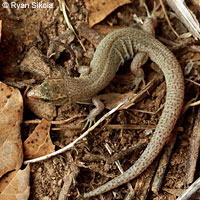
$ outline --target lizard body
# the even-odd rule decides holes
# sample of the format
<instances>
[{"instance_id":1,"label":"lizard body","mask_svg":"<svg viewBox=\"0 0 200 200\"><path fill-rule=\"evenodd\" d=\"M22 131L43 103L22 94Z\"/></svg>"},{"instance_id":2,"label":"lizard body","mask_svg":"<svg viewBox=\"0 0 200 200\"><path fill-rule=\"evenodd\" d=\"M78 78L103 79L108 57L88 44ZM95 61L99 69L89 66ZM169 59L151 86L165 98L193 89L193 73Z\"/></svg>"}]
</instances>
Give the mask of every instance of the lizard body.
<instances>
[{"instance_id":1,"label":"lizard body","mask_svg":"<svg viewBox=\"0 0 200 200\"><path fill-rule=\"evenodd\" d=\"M58 83L55 79L47 81L46 90L51 90L51 85L54 85L54 93L57 90L58 95L55 95L55 99L59 96L67 101L79 101L83 99L91 98L101 90L107 86L114 77L120 65L121 65L127 60L133 58L134 54L138 52L146 52L151 59L153 61L159 66L163 73L165 78L167 90L165 106L153 136L150 142L138 160L129 169L119 176L111 180L103 185L92 191L84 194L84 198L86 198L106 192L123 184L138 176L140 174L150 165L160 152L172 131L179 116L182 108L184 96L184 77L180 65L172 53L161 43L152 36L143 31L131 28L125 28L113 32L109 34L101 41L96 50L90 65L91 71L89 75L76 78L66 77L60 80L60 89L58 89ZM40 98L42 94L41 87L39 93L37 87L37 90L30 92L30 96L37 93ZM56 82L57 88L55 85ZM52 96L54 98L53 93Z\"/></svg>"}]
</instances>

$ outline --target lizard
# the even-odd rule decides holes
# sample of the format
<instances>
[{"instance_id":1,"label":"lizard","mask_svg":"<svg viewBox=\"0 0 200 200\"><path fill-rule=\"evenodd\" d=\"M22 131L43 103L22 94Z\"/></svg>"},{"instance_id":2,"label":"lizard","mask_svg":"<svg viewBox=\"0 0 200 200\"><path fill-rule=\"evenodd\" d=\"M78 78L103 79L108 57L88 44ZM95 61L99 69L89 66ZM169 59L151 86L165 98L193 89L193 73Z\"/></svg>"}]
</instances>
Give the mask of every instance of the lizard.
<instances>
[{"instance_id":1,"label":"lizard","mask_svg":"<svg viewBox=\"0 0 200 200\"><path fill-rule=\"evenodd\" d=\"M126 171L122 174L109 181L103 185L83 195L83 198L87 198L101 194L111 190L133 179L139 175L151 164L161 151L171 133L180 114L184 99L184 78L181 67L172 52L165 46L151 35L141 30L133 28L124 28L112 32L105 37L99 44L94 54L94 56L90 64L91 72L87 75L81 75L77 78L66 76L59 79L47 79L40 85L30 90L27 95L30 97L56 101L60 99L66 102L77 102L81 100L91 98L108 85L115 75L120 65L122 65L127 60L132 58L138 52L143 52L147 53L151 60L157 64L162 71L164 75L166 83L166 99L164 108L154 133L148 145L137 161ZM94 112L88 116L93 117ZM89 117L88 120L92 120Z\"/></svg>"}]
</instances>

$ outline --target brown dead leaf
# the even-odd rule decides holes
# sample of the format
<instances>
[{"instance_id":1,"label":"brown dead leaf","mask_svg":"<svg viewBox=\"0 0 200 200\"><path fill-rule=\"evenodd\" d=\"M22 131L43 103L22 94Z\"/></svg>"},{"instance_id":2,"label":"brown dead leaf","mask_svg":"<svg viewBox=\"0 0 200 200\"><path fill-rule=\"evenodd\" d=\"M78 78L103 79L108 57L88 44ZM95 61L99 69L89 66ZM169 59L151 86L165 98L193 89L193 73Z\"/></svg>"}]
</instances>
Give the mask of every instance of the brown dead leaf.
<instances>
[{"instance_id":1,"label":"brown dead leaf","mask_svg":"<svg viewBox=\"0 0 200 200\"><path fill-rule=\"evenodd\" d=\"M51 123L46 120L47 119L42 119L41 123L37 125L37 126L31 135L25 140L24 145L24 150L25 158L27 159L31 159L46 155L55 151L55 145L53 145L49 134Z\"/></svg>"},{"instance_id":2,"label":"brown dead leaf","mask_svg":"<svg viewBox=\"0 0 200 200\"><path fill-rule=\"evenodd\" d=\"M88 0L84 0L85 3L87 7L89 14L89 26L91 27L98 23L104 19L112 12L119 7L123 5L131 3L131 0L92 0L94 1Z\"/></svg>"},{"instance_id":3,"label":"brown dead leaf","mask_svg":"<svg viewBox=\"0 0 200 200\"><path fill-rule=\"evenodd\" d=\"M92 29L99 33L99 34L103 34L105 36L110 33L116 30L124 28L127 28L127 26L123 25L118 25L112 26L106 25L99 24L95 25ZM86 38L86 39L90 41L90 40Z\"/></svg>"},{"instance_id":4,"label":"brown dead leaf","mask_svg":"<svg viewBox=\"0 0 200 200\"><path fill-rule=\"evenodd\" d=\"M116 107L117 106L126 99L133 96L133 95L137 95L135 94L131 91L123 94L117 93L111 93L98 95L98 97L102 100L104 100L105 107L110 110ZM135 104L131 102L127 102L127 103L120 107L119 110L127 109L133 105Z\"/></svg>"},{"instance_id":5,"label":"brown dead leaf","mask_svg":"<svg viewBox=\"0 0 200 200\"><path fill-rule=\"evenodd\" d=\"M30 192L29 180L30 178L30 167L28 164L27 166L24 170L20 170L11 172L7 175L3 177L0 181L0 200L26 200L29 198Z\"/></svg>"},{"instance_id":6,"label":"brown dead leaf","mask_svg":"<svg viewBox=\"0 0 200 200\"><path fill-rule=\"evenodd\" d=\"M0 97L1 95L0 102L0 162L0 177L6 173L10 171L15 169L17 170L21 167L23 160L23 151L20 133L20 126L22 121L23 109L23 100L19 90L12 87L10 87L5 84L1 82L0 83Z\"/></svg>"}]
</instances>

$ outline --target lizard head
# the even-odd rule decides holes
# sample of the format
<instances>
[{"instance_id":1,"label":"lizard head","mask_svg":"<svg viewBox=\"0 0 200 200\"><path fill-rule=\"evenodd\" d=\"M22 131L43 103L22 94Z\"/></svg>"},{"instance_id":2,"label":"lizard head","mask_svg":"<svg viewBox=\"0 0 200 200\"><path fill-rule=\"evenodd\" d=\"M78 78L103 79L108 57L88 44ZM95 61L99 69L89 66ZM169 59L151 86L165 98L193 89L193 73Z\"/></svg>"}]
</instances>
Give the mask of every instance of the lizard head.
<instances>
[{"instance_id":1,"label":"lizard head","mask_svg":"<svg viewBox=\"0 0 200 200\"><path fill-rule=\"evenodd\" d=\"M36 86L30 90L27 94L28 98L37 99L39 99L47 101L54 101L59 100L65 98L67 98L67 91L65 79L47 79L40 85Z\"/></svg>"}]
</instances>

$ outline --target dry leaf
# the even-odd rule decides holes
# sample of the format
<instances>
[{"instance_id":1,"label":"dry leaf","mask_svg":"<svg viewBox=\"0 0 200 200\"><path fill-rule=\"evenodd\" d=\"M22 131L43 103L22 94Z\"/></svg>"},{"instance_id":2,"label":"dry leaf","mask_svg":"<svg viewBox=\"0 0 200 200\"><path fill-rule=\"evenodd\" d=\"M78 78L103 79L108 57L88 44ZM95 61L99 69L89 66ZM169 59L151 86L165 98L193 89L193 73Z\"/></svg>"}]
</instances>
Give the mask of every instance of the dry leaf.
<instances>
[{"instance_id":1,"label":"dry leaf","mask_svg":"<svg viewBox=\"0 0 200 200\"><path fill-rule=\"evenodd\" d=\"M105 107L110 110L114 108L126 99L133 96L133 95L137 95L135 94L131 91L123 94L117 93L111 93L98 95L98 97L102 100L104 100ZM127 109L133 105L135 104L131 102L127 102L127 103L120 107L119 110Z\"/></svg>"},{"instance_id":2,"label":"dry leaf","mask_svg":"<svg viewBox=\"0 0 200 200\"><path fill-rule=\"evenodd\" d=\"M0 200L26 200L29 198L30 192L29 180L30 178L30 167L28 164L27 166L24 170L20 170L11 172L7 175L3 177L0 181Z\"/></svg>"},{"instance_id":3,"label":"dry leaf","mask_svg":"<svg viewBox=\"0 0 200 200\"><path fill-rule=\"evenodd\" d=\"M31 159L46 155L55 151L55 145L53 145L49 134L51 123L46 120L47 119L42 119L41 123L37 125L37 126L31 135L25 140L24 145L24 150L25 158L27 159Z\"/></svg>"},{"instance_id":4,"label":"dry leaf","mask_svg":"<svg viewBox=\"0 0 200 200\"><path fill-rule=\"evenodd\" d=\"M94 1L88 0L84 0L85 3L87 7L89 14L89 26L91 27L98 23L104 19L112 12L119 7L126 4L131 3L131 0L92 0Z\"/></svg>"},{"instance_id":5,"label":"dry leaf","mask_svg":"<svg viewBox=\"0 0 200 200\"><path fill-rule=\"evenodd\" d=\"M23 109L23 100L21 95L18 89L14 89L13 87L9 87L5 84L1 82L0 83L0 97L1 95L0 102L0 162L0 177L6 173L10 171L15 169L17 170L21 167L23 160L23 151L20 133L20 126L22 121Z\"/></svg>"}]
</instances>

